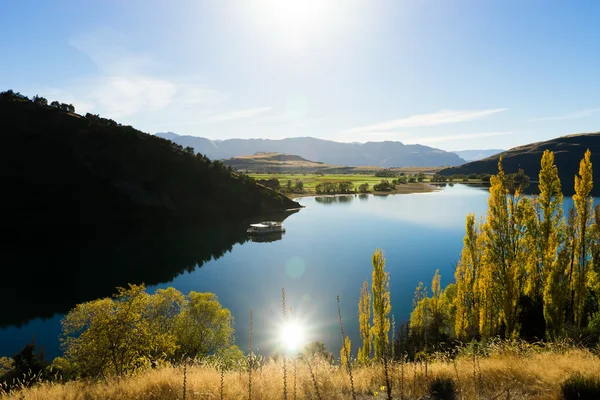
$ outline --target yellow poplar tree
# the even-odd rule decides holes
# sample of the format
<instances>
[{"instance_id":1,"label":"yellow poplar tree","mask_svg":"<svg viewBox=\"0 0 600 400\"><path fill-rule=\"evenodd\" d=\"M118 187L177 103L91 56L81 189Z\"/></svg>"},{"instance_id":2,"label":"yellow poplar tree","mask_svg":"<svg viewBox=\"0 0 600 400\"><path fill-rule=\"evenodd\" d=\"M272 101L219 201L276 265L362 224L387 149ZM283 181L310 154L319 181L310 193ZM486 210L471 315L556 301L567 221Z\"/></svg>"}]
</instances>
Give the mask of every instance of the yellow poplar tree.
<instances>
[{"instance_id":1,"label":"yellow poplar tree","mask_svg":"<svg viewBox=\"0 0 600 400\"><path fill-rule=\"evenodd\" d=\"M436 270L431 284L432 296L429 301L430 323L428 328L431 332L432 339L436 341L440 339L444 327L445 319L445 315L444 305L442 302L441 277L438 269Z\"/></svg>"},{"instance_id":2,"label":"yellow poplar tree","mask_svg":"<svg viewBox=\"0 0 600 400\"><path fill-rule=\"evenodd\" d=\"M480 323L491 324L482 327L481 332L492 333L494 315L497 307L499 322L504 323L506 337L514 337L518 335L519 298L523 291L525 270L524 266L527 256L523 213L527 202L522 199L519 187L512 194L509 189L507 179L502 166L502 157L498 164L498 174L491 177L490 182L490 196L488 200L488 209L487 222L483 228L486 234L483 280L478 283L483 290L486 299L485 306L481 308Z\"/></svg>"},{"instance_id":3,"label":"yellow poplar tree","mask_svg":"<svg viewBox=\"0 0 600 400\"><path fill-rule=\"evenodd\" d=\"M573 199L576 215L575 225L577 241L576 256L571 282L572 300L574 322L576 326L581 327L584 310L584 304L587 293L587 282L589 278L590 270L590 246L591 231L590 226L592 222L593 210L593 199L590 194L593 187L591 153L588 149L580 163L579 174L575 176L575 192Z\"/></svg>"},{"instance_id":4,"label":"yellow poplar tree","mask_svg":"<svg viewBox=\"0 0 600 400\"><path fill-rule=\"evenodd\" d=\"M340 350L340 357L341 363L343 367L346 367L349 358L346 356L351 354L351 342L350 337L346 336L344 341L344 345Z\"/></svg>"},{"instance_id":5,"label":"yellow poplar tree","mask_svg":"<svg viewBox=\"0 0 600 400\"><path fill-rule=\"evenodd\" d=\"M567 270L571 257L571 248L568 242L561 247L555 260L548 271L546 281L543 290L543 310L546 323L546 334L549 339L557 338L563 331L565 319L565 312L568 302L569 286ZM567 224L567 241L573 229Z\"/></svg>"},{"instance_id":6,"label":"yellow poplar tree","mask_svg":"<svg viewBox=\"0 0 600 400\"><path fill-rule=\"evenodd\" d=\"M539 177L539 195L532 199L524 209L524 217L527 233L527 252L529 256L527 263L527 281L525 291L536 303L541 304L545 285L549 274L556 261L558 248L563 236L563 215L562 211L563 197L557 168L554 162L554 153L546 149L542 156Z\"/></svg>"},{"instance_id":7,"label":"yellow poplar tree","mask_svg":"<svg viewBox=\"0 0 600 400\"><path fill-rule=\"evenodd\" d=\"M420 281L415 291L413 302L413 309L410 316L410 322L409 324L410 330L415 337L422 341L427 341L426 332L427 331L428 319L429 300L427 296L427 289Z\"/></svg>"},{"instance_id":8,"label":"yellow poplar tree","mask_svg":"<svg viewBox=\"0 0 600 400\"><path fill-rule=\"evenodd\" d=\"M365 281L361 288L358 308L360 337L362 341L362 346L358 350L358 361L362 363L367 362L370 357L371 351L371 327L370 320L371 298L367 281Z\"/></svg>"},{"instance_id":9,"label":"yellow poplar tree","mask_svg":"<svg viewBox=\"0 0 600 400\"><path fill-rule=\"evenodd\" d=\"M562 208L563 204L563 198L561 184L553 152L546 149L541 157L539 179L539 194L535 200L535 219L529 226L530 261L527 266L527 280L526 293L537 302L542 302L547 334L551 337L555 337L562 329L564 322L564 311L566 306L567 292L565 269L568 262L567 250L564 245L565 227Z\"/></svg>"},{"instance_id":10,"label":"yellow poplar tree","mask_svg":"<svg viewBox=\"0 0 600 400\"><path fill-rule=\"evenodd\" d=\"M466 221L466 229L461 257L455 272L456 288L456 294L454 302L456 308L455 321L455 331L458 338L464 339L475 335L479 327L478 318L478 299L476 285L481 262L482 247L482 237L476 224L474 214L468 214Z\"/></svg>"},{"instance_id":11,"label":"yellow poplar tree","mask_svg":"<svg viewBox=\"0 0 600 400\"><path fill-rule=\"evenodd\" d=\"M390 320L389 316L391 309L389 281L389 274L385 270L385 258L383 252L377 248L372 257L373 270L372 275L372 297L373 319L373 324L371 331L374 338L374 356L379 360L384 359L384 352L389 342Z\"/></svg>"}]
</instances>

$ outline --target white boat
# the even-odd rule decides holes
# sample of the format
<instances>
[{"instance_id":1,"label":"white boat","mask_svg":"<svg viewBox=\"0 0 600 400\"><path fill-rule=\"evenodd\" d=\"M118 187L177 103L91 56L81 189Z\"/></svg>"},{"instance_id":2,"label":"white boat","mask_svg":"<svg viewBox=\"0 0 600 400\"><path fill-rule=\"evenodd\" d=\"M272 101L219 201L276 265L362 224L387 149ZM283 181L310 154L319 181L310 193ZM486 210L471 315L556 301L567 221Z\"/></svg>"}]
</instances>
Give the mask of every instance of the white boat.
<instances>
[{"instance_id":1,"label":"white boat","mask_svg":"<svg viewBox=\"0 0 600 400\"><path fill-rule=\"evenodd\" d=\"M247 231L248 234L263 234L280 233L284 233L285 230L280 222L270 221L266 221L259 223L255 224L251 224Z\"/></svg>"}]
</instances>

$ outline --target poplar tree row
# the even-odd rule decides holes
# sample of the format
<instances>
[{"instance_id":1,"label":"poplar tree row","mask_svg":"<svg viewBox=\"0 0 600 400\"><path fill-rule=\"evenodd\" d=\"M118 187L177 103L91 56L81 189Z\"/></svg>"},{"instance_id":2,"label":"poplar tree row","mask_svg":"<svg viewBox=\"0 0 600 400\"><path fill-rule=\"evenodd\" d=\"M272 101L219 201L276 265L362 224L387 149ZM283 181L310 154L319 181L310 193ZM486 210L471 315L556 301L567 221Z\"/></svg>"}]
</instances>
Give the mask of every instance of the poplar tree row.
<instances>
[{"instance_id":1,"label":"poplar tree row","mask_svg":"<svg viewBox=\"0 0 600 400\"><path fill-rule=\"evenodd\" d=\"M580 163L579 172L575 177L573 204L565 216L563 212L563 196L558 171L552 151L546 150L542 155L539 177L539 194L535 196L524 196L519 182L504 173L501 158L498 167L498 173L491 177L487 216L478 222L473 214L467 216L463 250L455 272L455 282L441 291L437 271L432 284L433 297L428 297L422 284L417 288L410 324L412 334L421 337L426 344L444 338L452 337L462 340L500 336L507 338L518 338L533 330L526 325L538 324L537 331L548 339L555 339L571 332L599 326L598 299L600 295L600 207L594 207L591 193L593 185L591 154L588 149Z\"/></svg>"}]
</instances>

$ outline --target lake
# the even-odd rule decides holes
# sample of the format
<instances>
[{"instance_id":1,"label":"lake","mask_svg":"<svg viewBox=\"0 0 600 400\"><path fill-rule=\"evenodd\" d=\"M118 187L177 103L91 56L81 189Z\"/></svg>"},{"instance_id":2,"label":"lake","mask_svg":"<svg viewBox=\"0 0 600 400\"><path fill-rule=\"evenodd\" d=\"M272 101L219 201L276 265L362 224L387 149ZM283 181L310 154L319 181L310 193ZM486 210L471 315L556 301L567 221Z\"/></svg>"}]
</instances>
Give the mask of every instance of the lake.
<instances>
[{"instance_id":1,"label":"lake","mask_svg":"<svg viewBox=\"0 0 600 400\"><path fill-rule=\"evenodd\" d=\"M184 293L191 291L216 293L224 306L230 309L235 319L237 344L247 351L250 308L254 314L254 347L266 354L274 347L281 318L281 290L285 288L287 306L293 308L293 314L306 329L309 340L322 340L333 354L338 354L341 343L337 312L336 294L340 296L345 330L352 340L354 351L358 345L357 303L362 282L371 280L371 257L376 248L384 250L391 281L392 312L398 325L408 319L416 286L422 280L428 288L436 268L440 270L443 286L453 281L453 272L461 251L467 213L472 212L479 216L486 212L488 191L459 184L430 193L381 196L373 195L355 195L339 197L310 197L298 199L305 208L284 219L286 232L280 240L257 242L247 240L244 229L248 224L224 224L218 227L164 233L160 235L130 236L115 242L108 240L82 246L77 240L49 248L15 252L11 256L3 255L3 265L10 263L19 271L35 268L36 274L14 273L13 281L34 279L33 283L17 288L6 282L3 292L13 290L0 315L0 356L14 354L33 339L50 359L60 354L58 339L61 315L78 302L110 295L115 286L143 282L149 284L149 291L172 286Z\"/></svg>"}]
</instances>

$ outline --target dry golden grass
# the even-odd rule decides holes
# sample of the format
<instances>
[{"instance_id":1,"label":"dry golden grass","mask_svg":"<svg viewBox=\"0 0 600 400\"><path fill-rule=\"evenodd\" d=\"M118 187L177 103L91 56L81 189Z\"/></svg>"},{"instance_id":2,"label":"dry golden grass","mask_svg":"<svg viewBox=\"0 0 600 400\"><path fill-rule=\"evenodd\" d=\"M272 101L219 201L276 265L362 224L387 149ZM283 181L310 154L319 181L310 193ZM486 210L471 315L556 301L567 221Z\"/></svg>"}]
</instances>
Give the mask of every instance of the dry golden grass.
<instances>
[{"instance_id":1,"label":"dry golden grass","mask_svg":"<svg viewBox=\"0 0 600 400\"><path fill-rule=\"evenodd\" d=\"M508 352L499 352L485 358L474 359L468 356L459 358L455 361L436 361L428 364L418 363L395 364L392 369L394 399L401 398L401 386L403 386L402 399L428 398L428 381L437 376L451 377L457 382L458 399L560 399L560 385L572 373L579 372L587 376L600 376L600 359L589 350L573 349L564 352L543 352L524 355ZM49 400L73 400L106 399L122 400L147 399L175 400L183 397L183 373L181 368L165 367L160 369L147 371L126 379L113 379L107 382L99 383L76 381L63 384L43 384L6 396L6 399ZM344 369L321 362L312 364L322 400L351 399L349 379ZM220 372L211 367L195 366L187 369L187 399L220 399ZM270 362L253 373L253 399L281 399L283 391L283 373L280 363ZM353 371L358 399L384 399L382 366L355 367ZM248 374L242 370L224 373L224 399L247 399ZM297 363L297 399L317 399L308 367L302 362ZM288 361L287 399L293 399L293 378L291 362Z\"/></svg>"}]
</instances>

